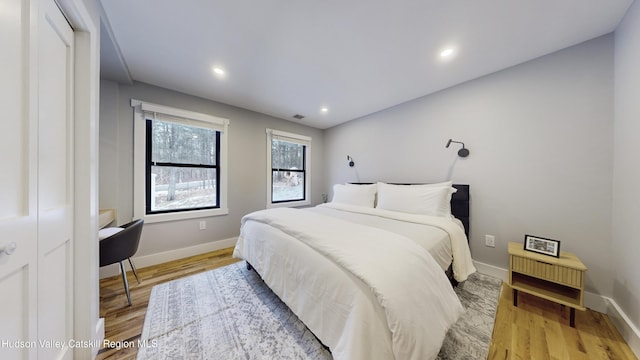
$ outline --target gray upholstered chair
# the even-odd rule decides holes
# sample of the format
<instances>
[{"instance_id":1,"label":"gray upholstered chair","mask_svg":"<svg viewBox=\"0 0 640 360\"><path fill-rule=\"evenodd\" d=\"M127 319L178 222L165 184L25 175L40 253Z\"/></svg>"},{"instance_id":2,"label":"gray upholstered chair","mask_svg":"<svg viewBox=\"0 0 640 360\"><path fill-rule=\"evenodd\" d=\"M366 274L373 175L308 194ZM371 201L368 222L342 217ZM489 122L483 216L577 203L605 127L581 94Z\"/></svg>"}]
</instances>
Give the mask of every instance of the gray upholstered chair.
<instances>
[{"instance_id":1,"label":"gray upholstered chair","mask_svg":"<svg viewBox=\"0 0 640 360\"><path fill-rule=\"evenodd\" d=\"M99 243L99 266L101 267L117 263L119 263L125 290L127 296L129 307L132 303L124 264L124 260L128 260L138 283L140 283L136 269L132 262L131 257L136 253L140 238L144 221L141 218L116 228L107 228L100 230L100 234L106 236Z\"/></svg>"}]
</instances>

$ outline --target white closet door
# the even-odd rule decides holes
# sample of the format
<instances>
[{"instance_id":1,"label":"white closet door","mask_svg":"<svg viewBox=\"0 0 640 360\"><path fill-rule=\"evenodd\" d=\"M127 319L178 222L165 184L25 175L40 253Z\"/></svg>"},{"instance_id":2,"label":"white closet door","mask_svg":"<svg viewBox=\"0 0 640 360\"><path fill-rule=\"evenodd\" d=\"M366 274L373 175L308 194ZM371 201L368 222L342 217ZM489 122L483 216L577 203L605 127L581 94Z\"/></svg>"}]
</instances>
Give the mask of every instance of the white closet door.
<instances>
[{"instance_id":1,"label":"white closet door","mask_svg":"<svg viewBox=\"0 0 640 360\"><path fill-rule=\"evenodd\" d=\"M51 359L72 358L73 350L68 348L68 342L73 336L73 102L73 32L53 0L42 0L41 5L38 33L38 171L38 339L49 341L59 341L49 346L39 346L38 359Z\"/></svg>"},{"instance_id":2,"label":"white closet door","mask_svg":"<svg viewBox=\"0 0 640 360\"><path fill-rule=\"evenodd\" d=\"M73 334L73 183L73 118L72 114L73 32L53 0L2 0L0 8L0 48L5 50L0 57L0 108L2 112L0 132L0 151L2 155L0 183L0 334L0 359L72 359L73 352L67 345Z\"/></svg>"},{"instance_id":3,"label":"white closet door","mask_svg":"<svg viewBox=\"0 0 640 360\"><path fill-rule=\"evenodd\" d=\"M3 159L0 180L0 298L0 339L7 342L0 347L0 359L18 359L35 358L38 350L29 343L37 338L37 161L36 102L31 101L34 97L31 84L35 83L30 75L30 46L32 39L31 5L27 0L2 0L0 25L0 47L3 51L0 57L0 108L2 112L0 132L0 153Z\"/></svg>"}]
</instances>

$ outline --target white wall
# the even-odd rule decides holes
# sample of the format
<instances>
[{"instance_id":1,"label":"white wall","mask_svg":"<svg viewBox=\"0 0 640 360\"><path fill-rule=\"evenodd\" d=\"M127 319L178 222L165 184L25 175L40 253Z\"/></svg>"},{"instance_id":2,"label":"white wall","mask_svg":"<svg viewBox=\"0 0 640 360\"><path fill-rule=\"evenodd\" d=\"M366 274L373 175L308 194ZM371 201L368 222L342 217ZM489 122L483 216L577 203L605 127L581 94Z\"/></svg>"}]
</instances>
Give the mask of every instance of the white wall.
<instances>
[{"instance_id":1,"label":"white wall","mask_svg":"<svg viewBox=\"0 0 640 360\"><path fill-rule=\"evenodd\" d=\"M561 249L577 253L588 267L586 286L588 291L606 295L613 294L613 274L611 262L611 207L613 116L613 35L608 35L537 59L347 123L327 130L325 137L327 185L349 181L433 182L447 179L471 185L471 249L474 260L504 268L508 266L507 241L522 242L525 233L561 240ZM448 138L464 142L471 152L468 158L461 159L456 155L459 144L445 149ZM496 235L496 248L484 247L484 234ZM354 157L356 168L347 167L346 155ZM450 71L456 71L453 62Z\"/></svg>"},{"instance_id":2,"label":"white wall","mask_svg":"<svg viewBox=\"0 0 640 360\"><path fill-rule=\"evenodd\" d=\"M133 215L133 109L130 105L130 98L198 112L229 119L228 176L229 215L161 223L145 224L141 241L136 257L140 257L183 248L209 244L213 242L238 237L241 217L249 212L266 208L266 127L312 137L312 187L311 198L312 204L320 203L326 181L323 172L324 135L323 131L273 117L142 83L123 85L103 80L101 88L100 151L100 208L117 208L117 223L122 224L131 220ZM207 229L200 231L198 223L204 219L207 223Z\"/></svg>"},{"instance_id":3,"label":"white wall","mask_svg":"<svg viewBox=\"0 0 640 360\"><path fill-rule=\"evenodd\" d=\"M111 208L116 209L119 203L117 194L119 193L119 181L115 181L116 177L119 173L118 169L119 159L117 155L118 151L118 130L119 124L117 120L119 105L118 101L119 87L116 82L100 80L100 108L99 137L99 203L101 208Z\"/></svg>"},{"instance_id":4,"label":"white wall","mask_svg":"<svg viewBox=\"0 0 640 360\"><path fill-rule=\"evenodd\" d=\"M640 168L638 160L640 137L640 4L636 1L629 10L616 32L615 41L615 117L613 177L612 240L611 248L613 252L612 266L614 273L613 298L635 325L637 333L640 323L640 263L639 259L640 249L638 218L640 214ZM634 346L640 354L640 342L636 337Z\"/></svg>"}]
</instances>

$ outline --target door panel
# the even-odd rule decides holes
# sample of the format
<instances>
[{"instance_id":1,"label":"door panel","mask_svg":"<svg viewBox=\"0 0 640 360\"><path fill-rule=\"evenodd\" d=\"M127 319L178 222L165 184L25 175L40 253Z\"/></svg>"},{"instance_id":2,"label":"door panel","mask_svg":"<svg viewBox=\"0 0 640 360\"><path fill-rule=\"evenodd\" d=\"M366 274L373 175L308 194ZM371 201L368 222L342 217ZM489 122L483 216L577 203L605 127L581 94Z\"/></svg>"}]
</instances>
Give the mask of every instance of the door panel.
<instances>
[{"instance_id":1,"label":"door panel","mask_svg":"<svg viewBox=\"0 0 640 360\"><path fill-rule=\"evenodd\" d=\"M73 222L73 199L72 195L73 177L73 118L72 114L73 78L73 32L57 7L52 0L43 0L41 4L41 15L39 24L38 69L38 135L39 150L38 155L38 292L38 338L61 342L62 346L40 347L38 353L40 359L72 358L72 350L67 347L68 340L73 338L73 265L72 252Z\"/></svg>"},{"instance_id":2,"label":"door panel","mask_svg":"<svg viewBox=\"0 0 640 360\"><path fill-rule=\"evenodd\" d=\"M0 289L11 289L11 296L0 296L0 314L3 324L11 324L11 326L0 326L0 339L7 341L9 342L0 348L0 354L3 359L16 359L27 358L30 349L19 342L28 339L28 327L25 319L28 319L29 310L28 287L28 272L26 268L17 268L14 272L4 275L0 280Z\"/></svg>"},{"instance_id":3,"label":"door panel","mask_svg":"<svg viewBox=\"0 0 640 360\"><path fill-rule=\"evenodd\" d=\"M0 104L3 111L0 135L0 152L4 154L0 182L0 302L0 339L4 342L0 348L0 359L72 359L73 351L66 346L73 333L73 131L72 101L73 89L73 32L53 0L2 0L0 4L0 48L5 50L0 57ZM41 346L41 341L60 341L65 346Z\"/></svg>"},{"instance_id":4,"label":"door panel","mask_svg":"<svg viewBox=\"0 0 640 360\"><path fill-rule=\"evenodd\" d=\"M2 9L0 9L0 47L3 51L0 60L0 104L3 111L0 135L0 153L4 154L2 174L0 178L0 223L0 306L0 339L8 341L7 346L0 346L0 359L15 359L34 358L37 352L36 347L24 346L26 342L36 339L37 329L37 182L36 174L37 138L35 127L37 120L34 115L35 105L32 99L30 70L31 18L32 8L29 0L2 0Z\"/></svg>"},{"instance_id":5,"label":"door panel","mask_svg":"<svg viewBox=\"0 0 640 360\"><path fill-rule=\"evenodd\" d=\"M69 281L71 257L70 242L65 242L63 245L44 255L38 265L44 274L38 288L39 293L38 330L40 340L59 340L63 346L39 347L39 359L47 359L72 358L72 350L68 348L68 340L73 338L70 313L72 309L71 305L72 293L69 293Z\"/></svg>"},{"instance_id":6,"label":"door panel","mask_svg":"<svg viewBox=\"0 0 640 360\"><path fill-rule=\"evenodd\" d=\"M0 48L13 50L4 52L0 58L0 101L5 119L0 134L0 153L12 155L3 157L3 165L8 167L9 171L4 171L0 179L0 186L4 189L12 189L12 191L1 191L0 196L0 221L23 216L28 210L25 202L26 184L28 151L28 137L24 136L28 130L28 123L25 94L28 89L25 85L28 80L24 64L28 63L26 56L29 39L22 36L28 33L29 25L28 21L22 21L24 16L28 16L29 8L22 0L3 0L2 16L0 23Z\"/></svg>"}]
</instances>

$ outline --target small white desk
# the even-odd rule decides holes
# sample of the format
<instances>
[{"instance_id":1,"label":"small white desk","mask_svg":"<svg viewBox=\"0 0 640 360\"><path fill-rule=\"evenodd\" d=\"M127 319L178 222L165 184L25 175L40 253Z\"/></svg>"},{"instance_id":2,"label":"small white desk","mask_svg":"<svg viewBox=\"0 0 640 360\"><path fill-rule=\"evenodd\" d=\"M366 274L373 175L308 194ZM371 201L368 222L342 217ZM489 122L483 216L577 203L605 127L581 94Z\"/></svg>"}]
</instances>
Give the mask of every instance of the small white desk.
<instances>
[{"instance_id":1,"label":"small white desk","mask_svg":"<svg viewBox=\"0 0 640 360\"><path fill-rule=\"evenodd\" d=\"M116 210L114 209L100 209L99 212L99 228L101 229L105 227L114 221L115 221L116 217Z\"/></svg>"}]
</instances>

